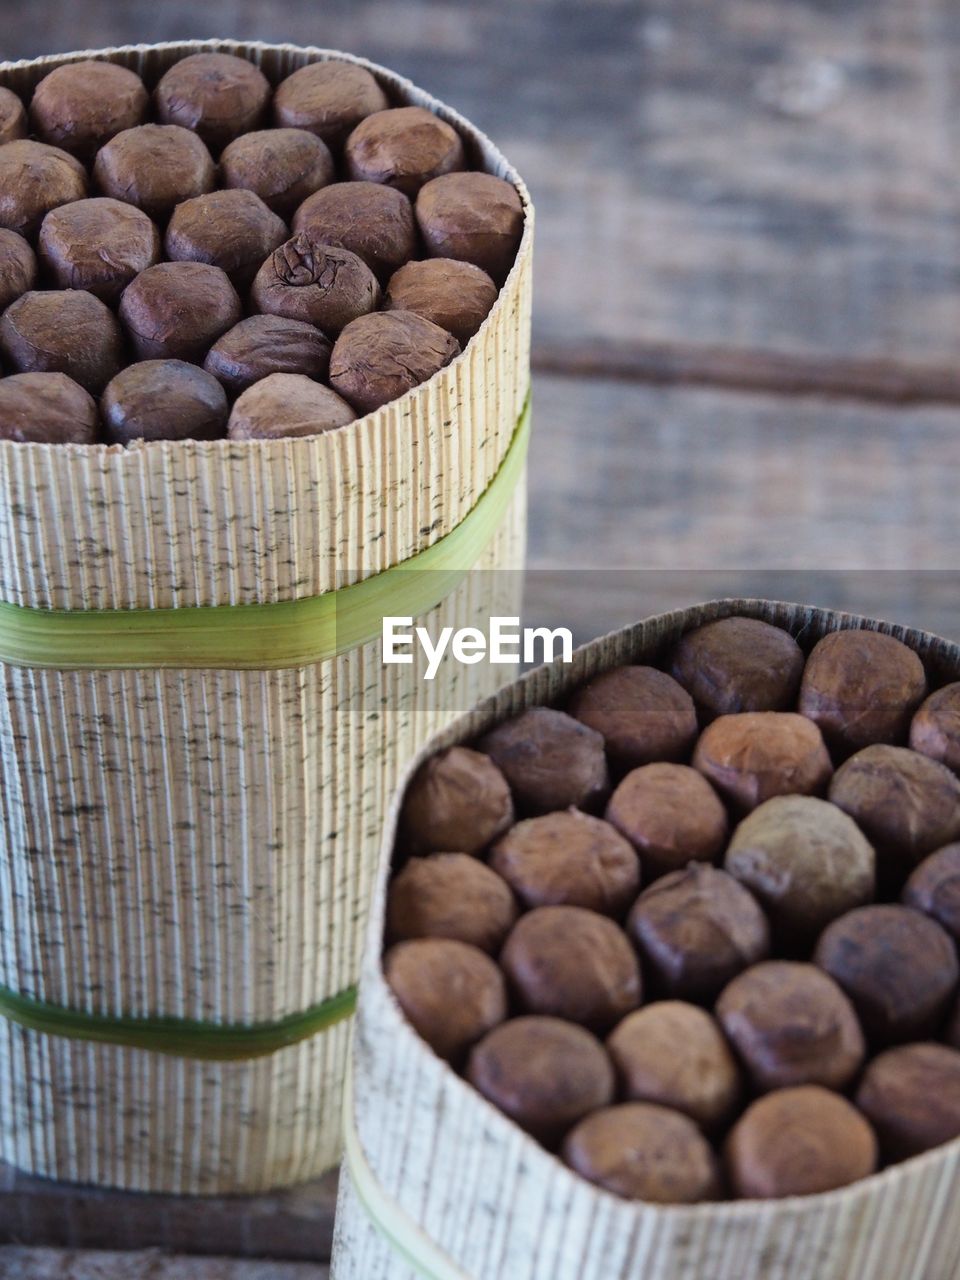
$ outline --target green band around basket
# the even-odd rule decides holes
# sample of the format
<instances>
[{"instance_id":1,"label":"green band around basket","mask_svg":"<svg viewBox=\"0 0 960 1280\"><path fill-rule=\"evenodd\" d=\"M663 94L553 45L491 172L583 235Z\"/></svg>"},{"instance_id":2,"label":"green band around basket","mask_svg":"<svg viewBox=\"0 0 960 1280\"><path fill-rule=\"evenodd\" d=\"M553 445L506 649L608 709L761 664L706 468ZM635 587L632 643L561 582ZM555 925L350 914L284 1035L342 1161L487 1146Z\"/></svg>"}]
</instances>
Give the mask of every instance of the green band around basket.
<instances>
[{"instance_id":1,"label":"green band around basket","mask_svg":"<svg viewBox=\"0 0 960 1280\"><path fill-rule=\"evenodd\" d=\"M301 666L329 659L379 637L384 616L421 616L437 606L456 587L490 543L507 510L523 468L529 434L530 402L528 396L509 449L489 486L462 522L437 542L399 564L359 582L313 597L276 603L125 610L51 610L0 602L0 662L26 667L87 670L177 668L276 669Z\"/></svg>"}]
</instances>

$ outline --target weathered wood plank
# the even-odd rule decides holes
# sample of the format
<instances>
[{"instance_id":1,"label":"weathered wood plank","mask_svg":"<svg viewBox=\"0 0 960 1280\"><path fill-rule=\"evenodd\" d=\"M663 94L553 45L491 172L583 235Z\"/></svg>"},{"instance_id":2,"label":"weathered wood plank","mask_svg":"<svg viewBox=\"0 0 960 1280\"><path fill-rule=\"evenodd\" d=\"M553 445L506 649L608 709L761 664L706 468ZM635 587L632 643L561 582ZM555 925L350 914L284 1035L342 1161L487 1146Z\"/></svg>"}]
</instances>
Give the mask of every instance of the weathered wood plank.
<instances>
[{"instance_id":1,"label":"weathered wood plank","mask_svg":"<svg viewBox=\"0 0 960 1280\"><path fill-rule=\"evenodd\" d=\"M223 1257L202 1259L170 1256L154 1251L142 1252L85 1252L0 1246L0 1274L7 1280L327 1280L329 1272L327 1265L240 1260Z\"/></svg>"}]
</instances>

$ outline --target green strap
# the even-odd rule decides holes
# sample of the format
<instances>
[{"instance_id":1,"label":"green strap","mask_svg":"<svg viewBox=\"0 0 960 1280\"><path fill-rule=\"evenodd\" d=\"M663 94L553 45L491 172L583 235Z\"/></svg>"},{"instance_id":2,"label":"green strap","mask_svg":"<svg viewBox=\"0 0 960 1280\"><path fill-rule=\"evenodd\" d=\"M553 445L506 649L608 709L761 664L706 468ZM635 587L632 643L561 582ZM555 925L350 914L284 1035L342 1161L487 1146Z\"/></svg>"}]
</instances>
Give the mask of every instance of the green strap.
<instances>
[{"instance_id":1,"label":"green strap","mask_svg":"<svg viewBox=\"0 0 960 1280\"><path fill-rule=\"evenodd\" d=\"M167 668L279 669L324 661L379 637L383 616L419 616L432 610L456 587L489 544L507 510L523 468L529 436L530 401L528 396L508 451L492 482L462 522L437 542L403 562L362 581L316 597L272 603L152 609L70 611L41 609L0 602L0 662L12 665L56 669L144 669Z\"/></svg>"}]
</instances>

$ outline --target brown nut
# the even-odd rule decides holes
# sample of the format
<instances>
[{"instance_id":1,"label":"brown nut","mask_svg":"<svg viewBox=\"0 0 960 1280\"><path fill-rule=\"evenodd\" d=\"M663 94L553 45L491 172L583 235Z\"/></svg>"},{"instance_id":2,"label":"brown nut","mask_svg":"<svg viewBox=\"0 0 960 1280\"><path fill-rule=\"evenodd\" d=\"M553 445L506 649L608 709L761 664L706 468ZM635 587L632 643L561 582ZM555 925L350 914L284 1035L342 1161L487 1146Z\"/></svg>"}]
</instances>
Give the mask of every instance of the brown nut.
<instances>
[{"instance_id":1,"label":"brown nut","mask_svg":"<svg viewBox=\"0 0 960 1280\"><path fill-rule=\"evenodd\" d=\"M411 312L421 316L451 333L463 348L478 330L497 298L497 287L487 273L469 263L437 258L408 262L391 276L384 300L385 309ZM386 192L392 188L375 188Z\"/></svg>"},{"instance_id":2,"label":"brown nut","mask_svg":"<svg viewBox=\"0 0 960 1280\"><path fill-rule=\"evenodd\" d=\"M910 726L909 744L912 749L944 764L956 773L960 773L960 681L948 685L932 693L922 704L915 714Z\"/></svg>"},{"instance_id":3,"label":"brown nut","mask_svg":"<svg viewBox=\"0 0 960 1280\"><path fill-rule=\"evenodd\" d=\"M832 774L832 764L818 727L803 716L786 712L756 712L718 717L701 735L691 763L741 812L747 812L774 796L790 794L810 795L824 792Z\"/></svg>"},{"instance_id":4,"label":"brown nut","mask_svg":"<svg viewBox=\"0 0 960 1280\"><path fill-rule=\"evenodd\" d=\"M937 1029L955 995L959 976L956 950L949 935L933 920L906 906L880 904L856 909L827 926L817 945L813 960L836 980L852 1001L866 1034L875 1045L925 1037Z\"/></svg>"},{"instance_id":5,"label":"brown nut","mask_svg":"<svg viewBox=\"0 0 960 1280\"><path fill-rule=\"evenodd\" d=\"M368 413L398 398L414 387L430 379L460 353L460 346L451 335L425 319L407 312L396 311L362 316L347 326L336 341L331 358L330 383L362 413Z\"/></svg>"},{"instance_id":6,"label":"brown nut","mask_svg":"<svg viewBox=\"0 0 960 1280\"><path fill-rule=\"evenodd\" d=\"M720 1177L714 1152L697 1128L688 1118L664 1107L642 1103L625 1103L594 1112L576 1126L563 1143L563 1158L567 1164L585 1179L625 1199L665 1204L690 1204L721 1198Z\"/></svg>"},{"instance_id":7,"label":"brown nut","mask_svg":"<svg viewBox=\"0 0 960 1280\"><path fill-rule=\"evenodd\" d=\"M60 149L29 139L11 141L0 147L0 227L10 229L28 238L35 236L45 216L51 209L85 197L87 193L86 171L76 159Z\"/></svg>"},{"instance_id":8,"label":"brown nut","mask_svg":"<svg viewBox=\"0 0 960 1280\"><path fill-rule=\"evenodd\" d=\"M74 444L96 443L99 421L96 403L88 392L64 374L54 372L17 374L0 380L0 440L35 443Z\"/></svg>"},{"instance_id":9,"label":"brown nut","mask_svg":"<svg viewBox=\"0 0 960 1280\"><path fill-rule=\"evenodd\" d=\"M380 301L380 290L376 279L362 260L347 250L320 244L302 232L280 245L264 262L252 283L251 302L260 311L314 324L330 335L336 335L354 319L376 309Z\"/></svg>"},{"instance_id":10,"label":"brown nut","mask_svg":"<svg viewBox=\"0 0 960 1280\"><path fill-rule=\"evenodd\" d=\"M573 806L588 810L603 802L608 790L609 783L602 737L564 713L550 708L536 706L490 731L478 745L498 765L511 787L518 807L526 813L537 814Z\"/></svg>"},{"instance_id":11,"label":"brown nut","mask_svg":"<svg viewBox=\"0 0 960 1280\"><path fill-rule=\"evenodd\" d=\"M37 84L30 106L30 118L34 131L43 142L59 147L83 160L91 159L99 148L120 131L139 125L144 120L149 103L148 95L141 79L135 72L119 65L101 60L85 60L56 67Z\"/></svg>"},{"instance_id":12,"label":"brown nut","mask_svg":"<svg viewBox=\"0 0 960 1280\"><path fill-rule=\"evenodd\" d=\"M346 168L351 179L377 182L394 187L413 199L424 184L440 175L463 169L465 161L463 145L459 135L453 127L422 107L408 106L379 111L369 115L352 130L345 144ZM458 257L454 252L436 256Z\"/></svg>"},{"instance_id":13,"label":"brown nut","mask_svg":"<svg viewBox=\"0 0 960 1280\"><path fill-rule=\"evenodd\" d=\"M183 202L175 208L167 228L164 245L167 257L173 260L209 263L224 270L237 290L243 291L249 286L266 258L287 239L287 228L282 219L272 212L256 194L243 188L208 193Z\"/></svg>"},{"instance_id":14,"label":"brown nut","mask_svg":"<svg viewBox=\"0 0 960 1280\"><path fill-rule=\"evenodd\" d=\"M175 125L144 124L119 133L101 148L96 157L93 172L95 182L103 194L133 204L157 222L165 222L176 205L185 200L213 190L215 186L215 167L209 152L201 139L193 132Z\"/></svg>"},{"instance_id":15,"label":"brown nut","mask_svg":"<svg viewBox=\"0 0 960 1280\"><path fill-rule=\"evenodd\" d=\"M934 1043L916 1043L885 1051L868 1064L856 1096L856 1104L876 1129L884 1155L889 1160L905 1159L960 1137L960 1051Z\"/></svg>"},{"instance_id":16,"label":"brown nut","mask_svg":"<svg viewBox=\"0 0 960 1280\"><path fill-rule=\"evenodd\" d=\"M345 425L355 420L356 415L350 405L329 388L301 374L273 373L247 388L237 399L230 414L227 433L232 440L267 440L289 437L313 436Z\"/></svg>"},{"instance_id":17,"label":"brown nut","mask_svg":"<svg viewBox=\"0 0 960 1280\"><path fill-rule=\"evenodd\" d=\"M916 867L906 884L902 897L903 903L932 917L956 940L960 941L960 843L954 843L944 847L928 857Z\"/></svg>"},{"instance_id":18,"label":"brown nut","mask_svg":"<svg viewBox=\"0 0 960 1280\"><path fill-rule=\"evenodd\" d=\"M802 1086L772 1092L753 1103L733 1128L724 1152L731 1186L736 1196L752 1199L770 1199L824 1192L842 1187L871 1175L877 1168L877 1140L868 1123L845 1098L817 1086Z\"/></svg>"},{"instance_id":19,"label":"brown nut","mask_svg":"<svg viewBox=\"0 0 960 1280\"><path fill-rule=\"evenodd\" d=\"M697 739L698 725L693 701L683 688L667 674L652 667L635 665L620 667L601 673L577 690L567 707L570 714L603 735L611 762L621 769L631 769L654 762L687 761Z\"/></svg>"},{"instance_id":20,"label":"brown nut","mask_svg":"<svg viewBox=\"0 0 960 1280\"><path fill-rule=\"evenodd\" d=\"M471 944L489 953L498 952L517 918L517 906L509 886L493 871L476 858L464 853L438 853L429 856L411 858L390 882L387 907L387 931L392 942L422 937L444 937Z\"/></svg>"},{"instance_id":21,"label":"brown nut","mask_svg":"<svg viewBox=\"0 0 960 1280\"><path fill-rule=\"evenodd\" d=\"M218 378L229 394L235 396L272 373L300 374L322 382L328 375L331 343L319 329L303 322L270 315L257 315L242 320L217 340L208 353L203 367Z\"/></svg>"},{"instance_id":22,"label":"brown nut","mask_svg":"<svg viewBox=\"0 0 960 1280\"><path fill-rule=\"evenodd\" d=\"M127 286L121 298L119 316L140 359L183 359L200 364L214 342L241 319L242 311L239 298L224 271L212 265L190 262L162 262L146 269Z\"/></svg>"},{"instance_id":23,"label":"brown nut","mask_svg":"<svg viewBox=\"0 0 960 1280\"><path fill-rule=\"evenodd\" d=\"M123 364L123 337L115 317L105 304L91 294L80 290L29 291L7 308L0 320L0 348L9 364L19 372L64 372L88 391L99 393Z\"/></svg>"},{"instance_id":24,"label":"brown nut","mask_svg":"<svg viewBox=\"0 0 960 1280\"><path fill-rule=\"evenodd\" d=\"M111 442L125 444L137 439L156 440L215 439L225 434L228 411L227 396L216 379L195 365L178 360L151 360L130 365L118 373L104 391L101 403L106 438Z\"/></svg>"},{"instance_id":25,"label":"brown nut","mask_svg":"<svg viewBox=\"0 0 960 1280\"><path fill-rule=\"evenodd\" d=\"M322 140L306 130L285 128L255 131L241 135L228 145L220 157L221 180L226 188L251 190L275 213L286 221L309 196L333 181L335 174L334 162L328 147Z\"/></svg>"},{"instance_id":26,"label":"brown nut","mask_svg":"<svg viewBox=\"0 0 960 1280\"><path fill-rule=\"evenodd\" d=\"M307 130L322 139L331 147L339 148L353 129L368 115L385 109L390 105L386 95L372 74L364 68L348 62L330 60L312 63L295 71L278 86L273 101L274 118L277 124Z\"/></svg>"},{"instance_id":27,"label":"brown nut","mask_svg":"<svg viewBox=\"0 0 960 1280\"><path fill-rule=\"evenodd\" d=\"M39 254L46 273L60 288L85 290L111 306L117 303L125 287L141 272L159 260L161 248L159 233L151 220L134 206L114 199L101 197L81 200L51 210L44 219L39 236Z\"/></svg>"},{"instance_id":28,"label":"brown nut","mask_svg":"<svg viewBox=\"0 0 960 1280\"><path fill-rule=\"evenodd\" d=\"M727 841L728 820L725 808L713 789L700 774L688 766L668 763L653 763L634 770L626 776L613 793L606 811L606 819L628 839L640 855L644 875L648 880L684 868L691 861L713 862L719 858Z\"/></svg>"},{"instance_id":29,"label":"brown nut","mask_svg":"<svg viewBox=\"0 0 960 1280\"><path fill-rule=\"evenodd\" d=\"M37 279L37 260L33 250L24 238L14 231L0 227L0 313L18 298L35 287Z\"/></svg>"},{"instance_id":30,"label":"brown nut","mask_svg":"<svg viewBox=\"0 0 960 1280\"><path fill-rule=\"evenodd\" d=\"M0 86L0 145L13 141L26 138L28 134L27 116L23 103L17 95L6 87Z\"/></svg>"},{"instance_id":31,"label":"brown nut","mask_svg":"<svg viewBox=\"0 0 960 1280\"><path fill-rule=\"evenodd\" d=\"M417 198L415 212L423 240L431 257L451 258L472 263L486 271L498 285L503 283L513 264L522 233L524 216L519 194L512 184L490 174L479 172L464 172L438 177L424 186Z\"/></svg>"},{"instance_id":32,"label":"brown nut","mask_svg":"<svg viewBox=\"0 0 960 1280\"><path fill-rule=\"evenodd\" d=\"M412 204L407 196L393 188L370 182L341 182L327 186L309 198L298 208L292 224L294 232L306 232L314 241L341 247L359 256L383 284L400 267L417 253L417 233Z\"/></svg>"},{"instance_id":33,"label":"brown nut","mask_svg":"<svg viewBox=\"0 0 960 1280\"><path fill-rule=\"evenodd\" d=\"M162 123L179 126L195 131L211 150L218 152L235 137L256 127L263 117L271 92L269 83L259 68L243 58L220 52L203 52L180 59L167 70L159 82L154 94L158 117Z\"/></svg>"},{"instance_id":34,"label":"brown nut","mask_svg":"<svg viewBox=\"0 0 960 1280\"><path fill-rule=\"evenodd\" d=\"M454 746L428 759L421 767L407 789L400 823L400 838L405 851L415 854L449 851L477 854L512 825L514 818L513 802L507 781L489 756L462 746Z\"/></svg>"},{"instance_id":35,"label":"brown nut","mask_svg":"<svg viewBox=\"0 0 960 1280\"><path fill-rule=\"evenodd\" d=\"M721 715L766 711L786 711L794 708L804 666L804 654L788 631L758 619L734 616L707 623L687 633L679 640L672 654L670 669L673 676L689 692L705 720Z\"/></svg>"}]
</instances>

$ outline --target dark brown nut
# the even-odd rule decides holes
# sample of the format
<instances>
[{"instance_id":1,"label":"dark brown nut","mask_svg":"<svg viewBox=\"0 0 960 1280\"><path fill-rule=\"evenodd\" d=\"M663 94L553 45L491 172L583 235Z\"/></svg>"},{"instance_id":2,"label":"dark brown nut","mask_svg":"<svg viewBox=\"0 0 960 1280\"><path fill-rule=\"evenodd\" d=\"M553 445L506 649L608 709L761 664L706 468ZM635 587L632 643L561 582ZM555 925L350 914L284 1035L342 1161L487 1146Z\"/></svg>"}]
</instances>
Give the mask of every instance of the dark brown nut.
<instances>
[{"instance_id":1,"label":"dark brown nut","mask_svg":"<svg viewBox=\"0 0 960 1280\"><path fill-rule=\"evenodd\" d=\"M21 442L63 444L90 444L96 442L99 422L96 403L86 390L62 373L25 373L0 379L0 439Z\"/></svg>"},{"instance_id":2,"label":"dark brown nut","mask_svg":"<svg viewBox=\"0 0 960 1280\"><path fill-rule=\"evenodd\" d=\"M732 1130L725 1149L727 1171L734 1195L751 1199L771 1199L824 1192L843 1187L870 1175L877 1169L877 1140L869 1124L846 1099L817 1085L778 1090L753 1102Z\"/></svg>"},{"instance_id":3,"label":"dark brown nut","mask_svg":"<svg viewBox=\"0 0 960 1280\"><path fill-rule=\"evenodd\" d=\"M895 1161L919 1154L960 1136L960 1052L950 1047L933 1043L916 1043L885 1051L868 1064L856 1096L856 1104L875 1128L885 1157Z\"/></svg>"},{"instance_id":4,"label":"dark brown nut","mask_svg":"<svg viewBox=\"0 0 960 1280\"><path fill-rule=\"evenodd\" d=\"M277 124L306 130L316 135L330 146L339 148L353 129L368 115L385 109L390 105L386 95L372 74L364 68L348 62L331 60L312 63L295 71L277 87L273 104L274 118Z\"/></svg>"},{"instance_id":5,"label":"dark brown nut","mask_svg":"<svg viewBox=\"0 0 960 1280\"><path fill-rule=\"evenodd\" d=\"M563 1160L585 1179L625 1199L666 1204L691 1204L720 1198L721 1190L717 1160L708 1142L689 1118L661 1106L638 1103L625 1103L597 1111L580 1122L564 1141Z\"/></svg>"},{"instance_id":6,"label":"dark brown nut","mask_svg":"<svg viewBox=\"0 0 960 1280\"><path fill-rule=\"evenodd\" d=\"M392 311L359 317L346 327L337 339L331 358L330 383L362 413L372 412L434 376L460 353L460 346L451 335L429 321L408 312Z\"/></svg>"},{"instance_id":7,"label":"dark brown nut","mask_svg":"<svg viewBox=\"0 0 960 1280\"><path fill-rule=\"evenodd\" d=\"M463 145L459 135L453 127L422 107L409 106L379 111L368 116L350 132L345 147L346 166L350 179L377 182L396 188L413 199L425 183L441 175L464 169L465 159ZM459 257L454 253L443 253L436 256Z\"/></svg>"},{"instance_id":8,"label":"dark brown nut","mask_svg":"<svg viewBox=\"0 0 960 1280\"><path fill-rule=\"evenodd\" d=\"M7 88L0 86L0 145L27 137L28 129L26 112L22 101L16 94Z\"/></svg>"},{"instance_id":9,"label":"dark brown nut","mask_svg":"<svg viewBox=\"0 0 960 1280\"><path fill-rule=\"evenodd\" d=\"M626 934L610 919L592 911L572 906L547 906L537 908L522 916L511 931L500 956L500 963L520 1007L529 1013L557 1016L603 1033L642 1002L642 982L637 958Z\"/></svg>"},{"instance_id":10,"label":"dark brown nut","mask_svg":"<svg viewBox=\"0 0 960 1280\"><path fill-rule=\"evenodd\" d=\"M360 257L383 284L417 252L417 233L412 204L407 196L393 188L370 182L346 182L329 185L305 201L296 212L293 222L294 232L303 231L314 240L346 249Z\"/></svg>"},{"instance_id":11,"label":"dark brown nut","mask_svg":"<svg viewBox=\"0 0 960 1280\"><path fill-rule=\"evenodd\" d=\"M350 405L329 388L301 374L273 373L251 386L238 397L230 414L227 434L233 440L268 440L289 437L313 436L345 425L355 420L356 415Z\"/></svg>"},{"instance_id":12,"label":"dark brown nut","mask_svg":"<svg viewBox=\"0 0 960 1280\"><path fill-rule=\"evenodd\" d=\"M468 172L439 177L424 186L417 198L415 211L421 234L430 256L470 262L486 271L498 285L503 283L513 264L522 233L524 216L519 194L511 184L492 175L480 172Z\"/></svg>"},{"instance_id":13,"label":"dark brown nut","mask_svg":"<svg viewBox=\"0 0 960 1280\"><path fill-rule=\"evenodd\" d=\"M692 763L740 812L747 812L774 796L789 794L818 794L825 790L832 774L832 764L820 731L814 723L799 714L784 712L752 712L719 717L710 724L701 736L695 750Z\"/></svg>"},{"instance_id":14,"label":"dark brown nut","mask_svg":"<svg viewBox=\"0 0 960 1280\"><path fill-rule=\"evenodd\" d=\"M590 810L601 803L610 789L602 737L563 712L544 707L532 707L520 715L495 728L482 739L478 748L490 756L499 767L510 785L519 808L527 813L536 814L574 807Z\"/></svg>"},{"instance_id":15,"label":"dark brown nut","mask_svg":"<svg viewBox=\"0 0 960 1280\"><path fill-rule=\"evenodd\" d=\"M86 171L76 159L60 149L29 139L11 141L0 147L0 226L14 231L29 239L35 236L45 216L51 209L85 197L87 193Z\"/></svg>"},{"instance_id":16,"label":"dark brown nut","mask_svg":"<svg viewBox=\"0 0 960 1280\"><path fill-rule=\"evenodd\" d=\"M270 129L243 134L229 144L220 157L221 179L226 188L251 190L275 213L287 220L309 196L333 181L336 170L329 149L321 139L303 129Z\"/></svg>"},{"instance_id":17,"label":"dark brown nut","mask_svg":"<svg viewBox=\"0 0 960 1280\"><path fill-rule=\"evenodd\" d=\"M621 916L639 893L641 876L640 864L633 847L608 823L573 808L520 822L494 842L490 855L490 865L512 888L527 908L554 905L578 906L613 916Z\"/></svg>"},{"instance_id":18,"label":"dark brown nut","mask_svg":"<svg viewBox=\"0 0 960 1280\"><path fill-rule=\"evenodd\" d=\"M774 960L757 964L734 978L724 989L716 1005L716 1015L758 1090L764 1091L809 1083L842 1091L860 1069L867 1049L852 1003L835 982L814 964Z\"/></svg>"},{"instance_id":19,"label":"dark brown nut","mask_svg":"<svg viewBox=\"0 0 960 1280\"><path fill-rule=\"evenodd\" d=\"M86 290L111 306L117 303L124 289L137 274L159 261L161 246L158 230L145 213L129 204L110 198L102 197L77 201L50 211L45 218L39 234L39 255L46 273L60 288Z\"/></svg>"},{"instance_id":20,"label":"dark brown nut","mask_svg":"<svg viewBox=\"0 0 960 1280\"><path fill-rule=\"evenodd\" d=\"M175 125L146 124L119 133L97 152L93 173L95 182L102 193L134 205L158 222L164 223L176 205L185 200L213 190L216 184L214 163L205 145L195 133Z\"/></svg>"},{"instance_id":21,"label":"dark brown nut","mask_svg":"<svg viewBox=\"0 0 960 1280\"><path fill-rule=\"evenodd\" d=\"M30 118L34 131L43 142L59 147L83 160L91 159L99 148L119 132L139 125L144 120L149 103L148 94L139 76L127 68L101 60L85 60L55 68L39 82L34 92L30 108Z\"/></svg>"},{"instance_id":22,"label":"dark brown nut","mask_svg":"<svg viewBox=\"0 0 960 1280\"><path fill-rule=\"evenodd\" d=\"M377 308L380 302L380 289L376 278L362 260L347 250L321 244L305 233L299 233L277 248L263 263L254 280L251 292L252 303L259 311L311 323L334 337L351 321Z\"/></svg>"},{"instance_id":23,"label":"dark brown nut","mask_svg":"<svg viewBox=\"0 0 960 1280\"><path fill-rule=\"evenodd\" d=\"M225 435L228 407L225 391L212 375L192 364L179 360L151 360L130 365L117 374L104 391L101 404L106 437L110 442L127 444L134 440L210 440Z\"/></svg>"},{"instance_id":24,"label":"dark brown nut","mask_svg":"<svg viewBox=\"0 0 960 1280\"><path fill-rule=\"evenodd\" d=\"M633 1101L654 1103L682 1112L709 1132L723 1126L735 1111L741 1095L740 1071L717 1022L703 1008L679 1001L659 1001L629 1014L607 1038L606 1045L618 1075L621 1096Z\"/></svg>"},{"instance_id":25,"label":"dark brown nut","mask_svg":"<svg viewBox=\"0 0 960 1280\"><path fill-rule=\"evenodd\" d=\"M630 914L628 928L649 966L648 975L666 996L697 1001L711 1001L732 978L768 955L770 947L769 927L762 911L747 890L728 874L704 863L691 863L687 868L662 877L641 894Z\"/></svg>"},{"instance_id":26,"label":"dark brown nut","mask_svg":"<svg viewBox=\"0 0 960 1280\"><path fill-rule=\"evenodd\" d=\"M183 202L175 208L167 228L164 245L167 257L173 260L209 263L225 271L235 288L243 291L247 289L266 258L287 239L287 227L281 218L271 211L257 195L244 189L210 192Z\"/></svg>"},{"instance_id":27,"label":"dark brown nut","mask_svg":"<svg viewBox=\"0 0 960 1280\"><path fill-rule=\"evenodd\" d=\"M428 759L418 771L407 790L401 818L401 840L405 851L416 854L450 851L477 854L512 825L514 818L513 802L507 781L488 755L456 745Z\"/></svg>"},{"instance_id":28,"label":"dark brown nut","mask_svg":"<svg viewBox=\"0 0 960 1280\"><path fill-rule=\"evenodd\" d=\"M437 258L405 263L390 279L384 301L385 309L412 312L438 325L452 334L463 347L478 330L497 298L497 287L487 273L469 263Z\"/></svg>"},{"instance_id":29,"label":"dark brown nut","mask_svg":"<svg viewBox=\"0 0 960 1280\"><path fill-rule=\"evenodd\" d=\"M14 231L0 227L0 313L4 310L21 295L33 289L37 279L37 260L33 250L24 238Z\"/></svg>"},{"instance_id":30,"label":"dark brown nut","mask_svg":"<svg viewBox=\"0 0 960 1280\"><path fill-rule=\"evenodd\" d=\"M928 692L923 665L916 653L891 636L867 630L846 630L829 633L818 642L806 662L797 709L819 725L831 750L843 757L873 743L905 743L912 715Z\"/></svg>"},{"instance_id":31,"label":"dark brown nut","mask_svg":"<svg viewBox=\"0 0 960 1280\"><path fill-rule=\"evenodd\" d=\"M0 320L0 349L9 365L19 372L64 372L88 391L99 393L122 366L124 353L122 332L112 312L92 294L78 290L27 292L7 308Z\"/></svg>"},{"instance_id":32,"label":"dark brown nut","mask_svg":"<svg viewBox=\"0 0 960 1280\"><path fill-rule=\"evenodd\" d=\"M724 868L755 894L781 937L796 942L811 942L831 920L854 908L870 903L875 895L876 867L875 852L853 820L832 804L808 796L779 796L763 803L737 826L725 855Z\"/></svg>"},{"instance_id":33,"label":"dark brown nut","mask_svg":"<svg viewBox=\"0 0 960 1280\"><path fill-rule=\"evenodd\" d=\"M851 999L868 1038L875 1044L885 1044L921 1038L936 1031L956 993L959 975L956 949L950 937L935 921L910 908L898 905L880 904L856 909L830 924L819 939L813 961L832 976Z\"/></svg>"},{"instance_id":34,"label":"dark brown nut","mask_svg":"<svg viewBox=\"0 0 960 1280\"><path fill-rule=\"evenodd\" d=\"M682 868L692 861L712 862L718 859L723 852L728 832L728 820L725 808L713 789L699 773L685 765L666 763L653 763L634 770L625 777L613 793L606 811L606 819L629 840L640 856L644 875L649 880Z\"/></svg>"},{"instance_id":35,"label":"dark brown nut","mask_svg":"<svg viewBox=\"0 0 960 1280\"><path fill-rule=\"evenodd\" d=\"M509 886L493 871L476 858L464 853L440 853L411 859L394 877L389 888L387 911L387 931L392 942L422 937L445 937L472 944L487 952L498 952L517 918L517 905Z\"/></svg>"},{"instance_id":36,"label":"dark brown nut","mask_svg":"<svg viewBox=\"0 0 960 1280\"><path fill-rule=\"evenodd\" d=\"M162 77L154 93L158 117L162 123L179 126L195 131L212 151L218 152L235 137L256 127L262 118L270 98L270 85L263 73L249 61L226 53L206 52L185 57L172 65Z\"/></svg>"},{"instance_id":37,"label":"dark brown nut","mask_svg":"<svg viewBox=\"0 0 960 1280\"><path fill-rule=\"evenodd\" d=\"M916 712L910 726L909 743L912 749L944 764L956 773L960 773L960 681L946 686L932 693Z\"/></svg>"},{"instance_id":38,"label":"dark brown nut","mask_svg":"<svg viewBox=\"0 0 960 1280\"><path fill-rule=\"evenodd\" d=\"M384 970L387 982L406 1016L417 1032L440 1057L455 1062L460 1061L469 1048L503 1022L507 1015L507 998L504 978L494 961L478 948L456 940L436 938L425 938L397 943L384 957Z\"/></svg>"},{"instance_id":39,"label":"dark brown nut","mask_svg":"<svg viewBox=\"0 0 960 1280\"><path fill-rule=\"evenodd\" d=\"M908 880L902 896L904 904L929 915L957 940L960 941L960 843L955 843L944 847L928 857L918 865Z\"/></svg>"},{"instance_id":40,"label":"dark brown nut","mask_svg":"<svg viewBox=\"0 0 960 1280\"><path fill-rule=\"evenodd\" d=\"M219 268L208 264L188 262L162 262L146 269L127 286L121 298L119 314L139 359L182 359L201 364L211 345L240 320L242 313L240 299L225 273Z\"/></svg>"},{"instance_id":41,"label":"dark brown nut","mask_svg":"<svg viewBox=\"0 0 960 1280\"><path fill-rule=\"evenodd\" d=\"M566 1132L587 1114L612 1102L614 1094L614 1074L612 1064L601 1043L586 1029L552 1017L529 1016L512 1019L491 1031L471 1052L467 1069L468 1079L481 1094L533 1136L550 1145L558 1144Z\"/></svg>"},{"instance_id":42,"label":"dark brown nut","mask_svg":"<svg viewBox=\"0 0 960 1280\"><path fill-rule=\"evenodd\" d=\"M792 710L795 705L804 666L804 654L789 632L761 620L744 617L728 617L705 624L685 634L676 645L672 655L670 669L674 677L691 695L705 721L721 715L749 712Z\"/></svg>"},{"instance_id":43,"label":"dark brown nut","mask_svg":"<svg viewBox=\"0 0 960 1280\"><path fill-rule=\"evenodd\" d=\"M568 707L570 714L603 735L611 762L620 768L631 769L657 761L679 761L688 759L697 738L698 726L693 701L683 688L667 674L649 666L624 666L599 674L575 693Z\"/></svg>"},{"instance_id":44,"label":"dark brown nut","mask_svg":"<svg viewBox=\"0 0 960 1280\"><path fill-rule=\"evenodd\" d=\"M313 325L276 316L256 315L243 320L218 339L208 353L203 366L220 381L230 395L235 396L273 372L300 374L322 382L328 375L331 344L322 332Z\"/></svg>"}]
</instances>

